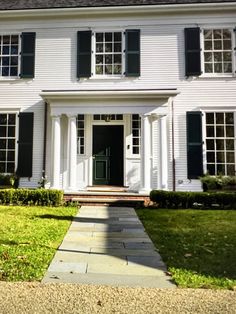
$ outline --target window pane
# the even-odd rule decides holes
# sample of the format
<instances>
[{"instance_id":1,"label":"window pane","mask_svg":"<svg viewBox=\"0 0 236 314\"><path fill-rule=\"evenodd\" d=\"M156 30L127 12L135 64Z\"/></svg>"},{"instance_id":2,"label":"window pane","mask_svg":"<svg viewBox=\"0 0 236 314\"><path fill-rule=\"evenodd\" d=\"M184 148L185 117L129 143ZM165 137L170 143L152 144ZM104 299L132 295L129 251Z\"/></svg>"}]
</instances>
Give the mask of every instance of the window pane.
<instances>
[{"instance_id":1,"label":"window pane","mask_svg":"<svg viewBox=\"0 0 236 314\"><path fill-rule=\"evenodd\" d=\"M235 157L234 152L227 152L226 155L226 159L227 163L234 163L235 161Z\"/></svg>"},{"instance_id":2,"label":"window pane","mask_svg":"<svg viewBox=\"0 0 236 314\"><path fill-rule=\"evenodd\" d=\"M207 172L211 175L215 175L216 174L215 169L215 165L213 164L207 164Z\"/></svg>"},{"instance_id":3,"label":"window pane","mask_svg":"<svg viewBox=\"0 0 236 314\"><path fill-rule=\"evenodd\" d=\"M231 50L232 49L232 45L230 40L224 40L223 45L224 50Z\"/></svg>"},{"instance_id":4,"label":"window pane","mask_svg":"<svg viewBox=\"0 0 236 314\"><path fill-rule=\"evenodd\" d=\"M110 65L106 65L105 68L105 74L112 74L112 66Z\"/></svg>"},{"instance_id":5,"label":"window pane","mask_svg":"<svg viewBox=\"0 0 236 314\"><path fill-rule=\"evenodd\" d=\"M7 128L3 126L0 126L0 137L6 137L7 133Z\"/></svg>"},{"instance_id":6,"label":"window pane","mask_svg":"<svg viewBox=\"0 0 236 314\"><path fill-rule=\"evenodd\" d=\"M216 129L216 137L224 137L225 133L224 132L224 127L222 126L217 126Z\"/></svg>"},{"instance_id":7,"label":"window pane","mask_svg":"<svg viewBox=\"0 0 236 314\"><path fill-rule=\"evenodd\" d=\"M105 41L108 42L112 42L112 33L105 33Z\"/></svg>"},{"instance_id":8,"label":"window pane","mask_svg":"<svg viewBox=\"0 0 236 314\"><path fill-rule=\"evenodd\" d=\"M103 42L103 33L96 33L96 42Z\"/></svg>"},{"instance_id":9,"label":"window pane","mask_svg":"<svg viewBox=\"0 0 236 314\"><path fill-rule=\"evenodd\" d=\"M226 120L226 124L234 124L234 114L232 113L226 113L225 116Z\"/></svg>"},{"instance_id":10,"label":"window pane","mask_svg":"<svg viewBox=\"0 0 236 314\"><path fill-rule=\"evenodd\" d=\"M217 139L216 142L216 150L224 150L224 143L225 143L223 139L221 140Z\"/></svg>"},{"instance_id":11,"label":"window pane","mask_svg":"<svg viewBox=\"0 0 236 314\"><path fill-rule=\"evenodd\" d=\"M213 162L214 164L215 160L215 153L213 152L207 152L207 161L209 162Z\"/></svg>"},{"instance_id":12,"label":"window pane","mask_svg":"<svg viewBox=\"0 0 236 314\"><path fill-rule=\"evenodd\" d=\"M222 67L222 63L214 63L214 72L217 73L222 73L223 68Z\"/></svg>"},{"instance_id":13,"label":"window pane","mask_svg":"<svg viewBox=\"0 0 236 314\"><path fill-rule=\"evenodd\" d=\"M227 175L234 176L236 175L235 168L235 166L233 165L227 165Z\"/></svg>"},{"instance_id":14,"label":"window pane","mask_svg":"<svg viewBox=\"0 0 236 314\"><path fill-rule=\"evenodd\" d=\"M208 63L205 63L205 72L208 73L212 73L213 71L213 65Z\"/></svg>"},{"instance_id":15,"label":"window pane","mask_svg":"<svg viewBox=\"0 0 236 314\"><path fill-rule=\"evenodd\" d=\"M212 50L212 41L206 41L205 40L204 45L205 50Z\"/></svg>"},{"instance_id":16,"label":"window pane","mask_svg":"<svg viewBox=\"0 0 236 314\"><path fill-rule=\"evenodd\" d=\"M5 125L7 122L7 114L0 114L0 125Z\"/></svg>"},{"instance_id":17,"label":"window pane","mask_svg":"<svg viewBox=\"0 0 236 314\"><path fill-rule=\"evenodd\" d=\"M119 32L115 32L114 35L114 41L117 42L117 41L121 41L121 33Z\"/></svg>"},{"instance_id":18,"label":"window pane","mask_svg":"<svg viewBox=\"0 0 236 314\"><path fill-rule=\"evenodd\" d=\"M14 173L15 169L14 163L7 163L7 173Z\"/></svg>"},{"instance_id":19,"label":"window pane","mask_svg":"<svg viewBox=\"0 0 236 314\"><path fill-rule=\"evenodd\" d=\"M226 137L234 137L234 127L232 126L226 126Z\"/></svg>"},{"instance_id":20,"label":"window pane","mask_svg":"<svg viewBox=\"0 0 236 314\"><path fill-rule=\"evenodd\" d=\"M226 150L234 150L234 140L228 140L227 138L226 143Z\"/></svg>"},{"instance_id":21,"label":"window pane","mask_svg":"<svg viewBox=\"0 0 236 314\"><path fill-rule=\"evenodd\" d=\"M218 163L224 163L225 161L225 157L224 152L217 152L216 157Z\"/></svg>"},{"instance_id":22,"label":"window pane","mask_svg":"<svg viewBox=\"0 0 236 314\"><path fill-rule=\"evenodd\" d=\"M214 144L214 140L210 140L208 139L207 138L206 143L207 150L214 150L215 149Z\"/></svg>"},{"instance_id":23,"label":"window pane","mask_svg":"<svg viewBox=\"0 0 236 314\"><path fill-rule=\"evenodd\" d=\"M110 43L106 43L105 46L105 52L112 52L112 44Z\"/></svg>"},{"instance_id":24,"label":"window pane","mask_svg":"<svg viewBox=\"0 0 236 314\"><path fill-rule=\"evenodd\" d=\"M214 137L215 135L214 131L214 127L212 126L207 126L207 137Z\"/></svg>"},{"instance_id":25,"label":"window pane","mask_svg":"<svg viewBox=\"0 0 236 314\"><path fill-rule=\"evenodd\" d=\"M216 113L216 124L224 124L224 113Z\"/></svg>"},{"instance_id":26,"label":"window pane","mask_svg":"<svg viewBox=\"0 0 236 314\"><path fill-rule=\"evenodd\" d=\"M206 113L206 123L209 124L214 124L214 113Z\"/></svg>"},{"instance_id":27,"label":"window pane","mask_svg":"<svg viewBox=\"0 0 236 314\"><path fill-rule=\"evenodd\" d=\"M225 165L221 164L217 164L217 174L220 175L225 175Z\"/></svg>"}]
</instances>

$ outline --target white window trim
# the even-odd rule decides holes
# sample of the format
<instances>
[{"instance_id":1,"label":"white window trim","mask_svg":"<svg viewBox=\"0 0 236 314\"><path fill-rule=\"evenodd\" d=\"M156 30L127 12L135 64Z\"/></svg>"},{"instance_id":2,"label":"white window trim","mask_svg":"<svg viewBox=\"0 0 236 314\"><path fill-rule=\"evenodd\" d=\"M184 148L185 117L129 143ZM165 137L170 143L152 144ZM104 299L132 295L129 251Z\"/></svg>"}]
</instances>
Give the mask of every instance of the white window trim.
<instances>
[{"instance_id":1,"label":"white window trim","mask_svg":"<svg viewBox=\"0 0 236 314\"><path fill-rule=\"evenodd\" d=\"M213 113L217 112L222 113L233 112L234 114L234 121L235 147L235 164L236 166L236 108L219 108L216 107L212 108L203 108L205 109L201 110L202 114L202 128L203 146L203 171L205 175L207 172L207 160L206 151L207 153L206 144L206 113ZM236 171L236 167L235 166L235 171ZM235 174L236 176L236 173Z\"/></svg>"},{"instance_id":2,"label":"white window trim","mask_svg":"<svg viewBox=\"0 0 236 314\"><path fill-rule=\"evenodd\" d=\"M92 31L92 40L91 47L92 51L91 58L91 74L92 72L91 78L94 79L117 79L124 78L125 76L124 71L125 73L125 30L123 29L96 29L96 30ZM121 49L122 59L122 74L114 75L107 75L101 74L103 75L97 75L95 69L95 61L96 41L96 33L104 33L107 32L120 32L122 37L122 42L121 40L122 45Z\"/></svg>"},{"instance_id":3,"label":"white window trim","mask_svg":"<svg viewBox=\"0 0 236 314\"><path fill-rule=\"evenodd\" d=\"M236 43L236 32L234 31L235 27L236 26L229 26L223 25L219 26L213 26L215 25L209 26L209 25L205 27L204 26L200 28L200 38L201 58L201 66L202 74L199 76L202 78L215 78L230 77L228 78L236 77L236 51L234 50ZM232 73L205 73L204 70L204 30L216 30L219 29L227 29L231 31L232 45Z\"/></svg>"},{"instance_id":4,"label":"white window trim","mask_svg":"<svg viewBox=\"0 0 236 314\"><path fill-rule=\"evenodd\" d=\"M1 76L0 74L0 81L11 81L20 80L20 76L21 60L21 33L17 32L9 32L4 33L0 33L0 36L7 36L18 35L18 67L17 76Z\"/></svg>"}]
</instances>

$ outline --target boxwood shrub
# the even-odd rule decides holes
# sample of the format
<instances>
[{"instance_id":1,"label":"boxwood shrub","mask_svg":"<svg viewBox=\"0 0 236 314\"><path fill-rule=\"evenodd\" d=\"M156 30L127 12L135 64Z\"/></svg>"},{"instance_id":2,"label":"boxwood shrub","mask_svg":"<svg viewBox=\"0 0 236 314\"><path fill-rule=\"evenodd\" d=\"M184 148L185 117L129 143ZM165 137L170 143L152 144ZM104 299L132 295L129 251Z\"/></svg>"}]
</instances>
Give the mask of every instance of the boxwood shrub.
<instances>
[{"instance_id":1,"label":"boxwood shrub","mask_svg":"<svg viewBox=\"0 0 236 314\"><path fill-rule=\"evenodd\" d=\"M1 189L0 192L0 204L3 205L27 205L54 206L59 206L63 204L63 191L50 189L23 189L19 188L21 189Z\"/></svg>"},{"instance_id":2,"label":"boxwood shrub","mask_svg":"<svg viewBox=\"0 0 236 314\"><path fill-rule=\"evenodd\" d=\"M178 192L157 190L153 190L150 194L150 199L160 208L178 208L182 209L193 208L214 208L225 209L223 208L232 209L236 209L236 193L224 192L214 192L210 193L204 192Z\"/></svg>"}]
</instances>

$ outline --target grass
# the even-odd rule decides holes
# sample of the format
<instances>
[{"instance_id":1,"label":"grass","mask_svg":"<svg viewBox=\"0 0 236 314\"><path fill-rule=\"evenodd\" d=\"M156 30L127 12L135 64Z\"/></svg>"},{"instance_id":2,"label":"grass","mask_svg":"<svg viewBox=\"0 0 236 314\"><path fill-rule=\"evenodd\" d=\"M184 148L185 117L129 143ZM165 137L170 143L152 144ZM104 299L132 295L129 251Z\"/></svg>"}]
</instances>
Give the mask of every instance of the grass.
<instances>
[{"instance_id":1,"label":"grass","mask_svg":"<svg viewBox=\"0 0 236 314\"><path fill-rule=\"evenodd\" d=\"M76 208L62 207L34 207L12 206L0 206L0 280L7 281L26 281L41 280L48 266L64 236L76 211Z\"/></svg>"},{"instance_id":2,"label":"grass","mask_svg":"<svg viewBox=\"0 0 236 314\"><path fill-rule=\"evenodd\" d=\"M145 227L147 232L158 249L174 280L179 287L200 288L221 288L232 289L236 287L236 211L225 210L219 211L215 210L174 210L152 209L139 209L137 212Z\"/></svg>"}]
</instances>

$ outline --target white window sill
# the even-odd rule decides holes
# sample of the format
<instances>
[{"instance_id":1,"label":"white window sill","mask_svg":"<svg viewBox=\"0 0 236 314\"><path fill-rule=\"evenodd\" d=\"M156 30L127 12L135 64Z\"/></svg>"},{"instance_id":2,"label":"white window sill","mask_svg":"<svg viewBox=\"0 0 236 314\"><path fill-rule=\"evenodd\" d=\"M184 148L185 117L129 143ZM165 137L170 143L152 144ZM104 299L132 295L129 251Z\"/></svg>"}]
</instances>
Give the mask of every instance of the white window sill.
<instances>
[{"instance_id":1,"label":"white window sill","mask_svg":"<svg viewBox=\"0 0 236 314\"><path fill-rule=\"evenodd\" d=\"M199 78L201 78L206 79L204 78L211 79L220 79L224 78L222 79L227 78L236 78L235 74L232 73L228 74L205 74L207 73L200 75Z\"/></svg>"},{"instance_id":2,"label":"white window sill","mask_svg":"<svg viewBox=\"0 0 236 314\"><path fill-rule=\"evenodd\" d=\"M3 82L6 81L14 81L22 79L18 76L16 77L0 77L0 82L3 81Z\"/></svg>"}]
</instances>

